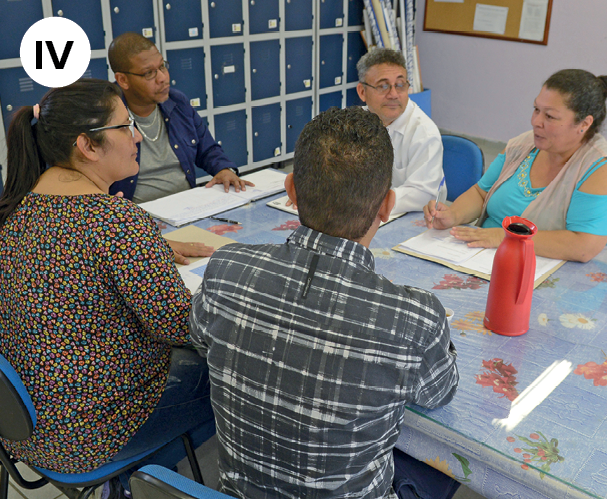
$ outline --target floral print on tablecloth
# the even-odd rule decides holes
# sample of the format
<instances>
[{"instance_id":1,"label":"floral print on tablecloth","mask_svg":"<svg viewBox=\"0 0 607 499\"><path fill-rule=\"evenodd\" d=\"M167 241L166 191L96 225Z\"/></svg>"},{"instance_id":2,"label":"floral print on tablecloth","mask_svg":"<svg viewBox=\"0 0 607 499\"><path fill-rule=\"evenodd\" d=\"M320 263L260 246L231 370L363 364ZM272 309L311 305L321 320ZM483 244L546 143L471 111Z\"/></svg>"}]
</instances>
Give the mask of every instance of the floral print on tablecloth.
<instances>
[{"instance_id":1,"label":"floral print on tablecloth","mask_svg":"<svg viewBox=\"0 0 607 499\"><path fill-rule=\"evenodd\" d=\"M583 375L587 379L592 379L594 386L607 386L607 355L603 352L605 360L602 364L598 364L592 361L578 365L574 372L577 375Z\"/></svg>"},{"instance_id":2,"label":"floral print on tablecloth","mask_svg":"<svg viewBox=\"0 0 607 499\"><path fill-rule=\"evenodd\" d=\"M560 455L558 447L558 441L555 437L548 440L539 430L530 434L529 438L517 435L515 436L509 436L505 439L511 443L516 442L516 437L527 447L514 447L514 452L522 455L524 463L521 468L527 470L529 469L529 464L539 467L540 473L540 478L543 479L546 473L550 472L551 465L562 462L566 459Z\"/></svg>"},{"instance_id":3,"label":"floral print on tablecloth","mask_svg":"<svg viewBox=\"0 0 607 499\"><path fill-rule=\"evenodd\" d=\"M433 289L479 289L482 285L487 284L487 281L473 276L466 277L465 280L455 274L445 274L442 281L438 284L434 285Z\"/></svg>"},{"instance_id":4,"label":"floral print on tablecloth","mask_svg":"<svg viewBox=\"0 0 607 499\"><path fill-rule=\"evenodd\" d=\"M505 364L503 360L498 358L487 360L482 360L482 367L485 371L481 374L475 375L476 383L486 387L492 387L494 392L500 394L501 398L505 397L513 402L518 396L518 392L515 387L518 383L515 375L519 372L510 364Z\"/></svg>"}]
</instances>

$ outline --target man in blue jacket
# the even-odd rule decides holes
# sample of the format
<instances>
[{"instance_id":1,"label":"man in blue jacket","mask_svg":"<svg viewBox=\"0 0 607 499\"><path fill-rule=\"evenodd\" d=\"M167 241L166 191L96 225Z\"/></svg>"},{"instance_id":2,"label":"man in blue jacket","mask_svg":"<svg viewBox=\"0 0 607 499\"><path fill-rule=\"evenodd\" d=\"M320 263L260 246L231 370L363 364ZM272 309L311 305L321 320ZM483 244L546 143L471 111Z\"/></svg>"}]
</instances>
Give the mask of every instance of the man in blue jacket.
<instances>
[{"instance_id":1,"label":"man in blue jacket","mask_svg":"<svg viewBox=\"0 0 607 499\"><path fill-rule=\"evenodd\" d=\"M152 42L138 33L127 32L114 39L108 51L108 58L118 84L123 91L125 105L144 139L139 146L138 160L141 171L136 175L114 184L110 193L122 192L125 197L139 203L145 202L188 189L196 186L196 165L214 177L207 185L224 184L226 192L232 184L238 192L251 184L239 178L236 173L236 165L227 157L185 95L170 87L168 65Z\"/></svg>"}]
</instances>

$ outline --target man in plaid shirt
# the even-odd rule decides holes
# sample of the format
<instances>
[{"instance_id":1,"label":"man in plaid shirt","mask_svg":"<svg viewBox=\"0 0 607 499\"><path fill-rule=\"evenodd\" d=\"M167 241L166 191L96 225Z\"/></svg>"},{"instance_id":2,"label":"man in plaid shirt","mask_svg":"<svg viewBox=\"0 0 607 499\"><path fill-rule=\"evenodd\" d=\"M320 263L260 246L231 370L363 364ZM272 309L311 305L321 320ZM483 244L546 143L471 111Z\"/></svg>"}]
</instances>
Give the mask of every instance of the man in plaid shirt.
<instances>
[{"instance_id":1,"label":"man in plaid shirt","mask_svg":"<svg viewBox=\"0 0 607 499\"><path fill-rule=\"evenodd\" d=\"M431 292L395 284L374 272L374 258L368 247L381 222L387 220L394 204L394 192L390 190L393 154L390 138L379 117L360 108L330 109L307 124L296 143L293 174L287 176L285 185L290 198L298 207L301 224L283 245L228 245L216 251L209 262L202 285L194 296L190 324L193 342L207 355L219 446L220 490L239 498L396 498L392 485L394 470L393 450L404 416L406 403L432 408L448 403L456 392L458 373L444 308Z\"/></svg>"}]
</instances>

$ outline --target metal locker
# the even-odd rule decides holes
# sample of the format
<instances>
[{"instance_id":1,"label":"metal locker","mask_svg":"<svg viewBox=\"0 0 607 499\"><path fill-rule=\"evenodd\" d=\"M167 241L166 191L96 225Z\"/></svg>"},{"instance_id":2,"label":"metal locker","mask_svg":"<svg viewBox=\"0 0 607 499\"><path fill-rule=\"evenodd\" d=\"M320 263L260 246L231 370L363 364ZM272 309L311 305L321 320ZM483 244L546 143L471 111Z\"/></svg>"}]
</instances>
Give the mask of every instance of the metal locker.
<instances>
[{"instance_id":1,"label":"metal locker","mask_svg":"<svg viewBox=\"0 0 607 499\"><path fill-rule=\"evenodd\" d=\"M201 39L203 31L201 0L163 0L162 5L163 5L165 36L167 42L195 39Z\"/></svg>"},{"instance_id":2,"label":"metal locker","mask_svg":"<svg viewBox=\"0 0 607 499\"><path fill-rule=\"evenodd\" d=\"M280 122L281 108L279 103L252 108L253 149L253 161L256 162L282 155L281 140L281 127Z\"/></svg>"},{"instance_id":3,"label":"metal locker","mask_svg":"<svg viewBox=\"0 0 607 499\"><path fill-rule=\"evenodd\" d=\"M269 41L250 42L250 49L251 87L251 96L252 100L256 100L280 95L280 44L278 40L267 40Z\"/></svg>"},{"instance_id":4,"label":"metal locker","mask_svg":"<svg viewBox=\"0 0 607 499\"><path fill-rule=\"evenodd\" d=\"M81 77L88 78L95 78L104 80L108 80L108 63L105 57L104 58L90 59L89 65L87 69Z\"/></svg>"},{"instance_id":5,"label":"metal locker","mask_svg":"<svg viewBox=\"0 0 607 499\"><path fill-rule=\"evenodd\" d=\"M53 15L57 17L63 17L72 20L82 28L88 37L92 50L105 49L105 42L104 38L105 32L102 19L101 2L98 0L79 0L77 3L72 0L52 0Z\"/></svg>"},{"instance_id":6,"label":"metal locker","mask_svg":"<svg viewBox=\"0 0 607 499\"><path fill-rule=\"evenodd\" d=\"M249 34L256 34L272 32L278 32L279 28L279 7L278 0L251 0L248 2L249 14Z\"/></svg>"},{"instance_id":7,"label":"metal locker","mask_svg":"<svg viewBox=\"0 0 607 499\"><path fill-rule=\"evenodd\" d=\"M320 0L320 29L339 27L343 26L344 22L343 1L341 0Z\"/></svg>"},{"instance_id":8,"label":"metal locker","mask_svg":"<svg viewBox=\"0 0 607 499\"><path fill-rule=\"evenodd\" d=\"M167 60L170 66L170 79L171 85L175 87L186 95L190 99L190 103L196 110L203 110L207 109L207 98L205 78L205 53L203 47L192 48L173 50L167 50Z\"/></svg>"},{"instance_id":9,"label":"metal locker","mask_svg":"<svg viewBox=\"0 0 607 499\"><path fill-rule=\"evenodd\" d=\"M111 17L112 25L112 33L114 38L123 33L129 31L138 32L153 42L157 44L154 20L153 0L110 0Z\"/></svg>"},{"instance_id":10,"label":"metal locker","mask_svg":"<svg viewBox=\"0 0 607 499\"><path fill-rule=\"evenodd\" d=\"M319 96L319 113L323 112L327 110L331 107L335 107L342 108L342 94L341 90L336 92L329 93L327 94L323 94Z\"/></svg>"},{"instance_id":11,"label":"metal locker","mask_svg":"<svg viewBox=\"0 0 607 499\"><path fill-rule=\"evenodd\" d=\"M285 43L286 77L286 93L292 93L309 90L311 89L312 81L312 66L313 44L312 37L300 37L296 38L286 38Z\"/></svg>"},{"instance_id":12,"label":"metal locker","mask_svg":"<svg viewBox=\"0 0 607 499\"><path fill-rule=\"evenodd\" d=\"M342 84L342 54L343 38L340 33L335 35L330 35L320 36L319 48L320 54L319 88L325 88Z\"/></svg>"},{"instance_id":13,"label":"metal locker","mask_svg":"<svg viewBox=\"0 0 607 499\"><path fill-rule=\"evenodd\" d=\"M313 18L312 11L312 2L309 0L286 0L285 5L285 30L290 31L312 29Z\"/></svg>"},{"instance_id":14,"label":"metal locker","mask_svg":"<svg viewBox=\"0 0 607 499\"><path fill-rule=\"evenodd\" d=\"M19 107L27 105L31 106L37 103L41 98L49 89L37 83L29 77L22 67L12 68L0 69L0 101L5 128L7 131L13 114Z\"/></svg>"},{"instance_id":15,"label":"metal locker","mask_svg":"<svg viewBox=\"0 0 607 499\"><path fill-rule=\"evenodd\" d=\"M348 26L358 26L364 24L363 16L364 4L363 0L348 0Z\"/></svg>"},{"instance_id":16,"label":"metal locker","mask_svg":"<svg viewBox=\"0 0 607 499\"><path fill-rule=\"evenodd\" d=\"M19 58L21 41L27 30L36 22L43 19L42 0L0 0L0 31L2 38L0 45L0 59Z\"/></svg>"},{"instance_id":17,"label":"metal locker","mask_svg":"<svg viewBox=\"0 0 607 499\"><path fill-rule=\"evenodd\" d=\"M228 157L239 166L243 166L247 164L247 153L246 122L246 114L245 110L241 110L214 116L215 132L215 139L222 147Z\"/></svg>"},{"instance_id":18,"label":"metal locker","mask_svg":"<svg viewBox=\"0 0 607 499\"><path fill-rule=\"evenodd\" d=\"M347 107L354 106L363 106L364 104L358 95L357 89L355 88L351 88L346 91L346 105Z\"/></svg>"},{"instance_id":19,"label":"metal locker","mask_svg":"<svg viewBox=\"0 0 607 499\"><path fill-rule=\"evenodd\" d=\"M305 97L286 102L286 153L290 153L294 151L295 144L303 128L312 118L312 97Z\"/></svg>"},{"instance_id":20,"label":"metal locker","mask_svg":"<svg viewBox=\"0 0 607 499\"><path fill-rule=\"evenodd\" d=\"M348 32L347 63L347 83L358 81L358 75L356 65L358 61L367 51L367 50L361 35L359 32Z\"/></svg>"},{"instance_id":21,"label":"metal locker","mask_svg":"<svg viewBox=\"0 0 607 499\"><path fill-rule=\"evenodd\" d=\"M242 0L208 0L208 4L210 35L212 38L233 36L242 36L242 31L243 19Z\"/></svg>"},{"instance_id":22,"label":"metal locker","mask_svg":"<svg viewBox=\"0 0 607 499\"><path fill-rule=\"evenodd\" d=\"M219 45L211 47L211 63L213 75L213 102L215 107L224 106L241 103L245 101L244 69L244 48L242 43L235 44Z\"/></svg>"}]
</instances>

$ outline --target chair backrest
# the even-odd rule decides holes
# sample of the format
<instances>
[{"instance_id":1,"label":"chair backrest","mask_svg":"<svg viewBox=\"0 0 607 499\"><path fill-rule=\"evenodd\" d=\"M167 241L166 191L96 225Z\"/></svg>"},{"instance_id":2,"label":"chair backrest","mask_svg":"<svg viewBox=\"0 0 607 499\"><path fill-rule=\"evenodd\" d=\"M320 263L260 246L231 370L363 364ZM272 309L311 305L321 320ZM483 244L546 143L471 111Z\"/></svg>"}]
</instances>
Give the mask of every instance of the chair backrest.
<instances>
[{"instance_id":1,"label":"chair backrest","mask_svg":"<svg viewBox=\"0 0 607 499\"><path fill-rule=\"evenodd\" d=\"M477 144L470 140L463 137L451 135L442 135L443 149L443 167L447 188L447 200L452 201L479 181L483 173L484 163L484 157L482 151Z\"/></svg>"},{"instance_id":2,"label":"chair backrest","mask_svg":"<svg viewBox=\"0 0 607 499\"><path fill-rule=\"evenodd\" d=\"M32 435L36 422L36 413L32 400L19 375L3 355L0 355L0 399L2 409L0 413L0 436L6 439L16 441L27 439Z\"/></svg>"},{"instance_id":3,"label":"chair backrest","mask_svg":"<svg viewBox=\"0 0 607 499\"><path fill-rule=\"evenodd\" d=\"M129 482L131 493L133 499L232 499L232 497L216 491L187 478L161 466L155 465L146 465L131 475Z\"/></svg>"}]
</instances>

